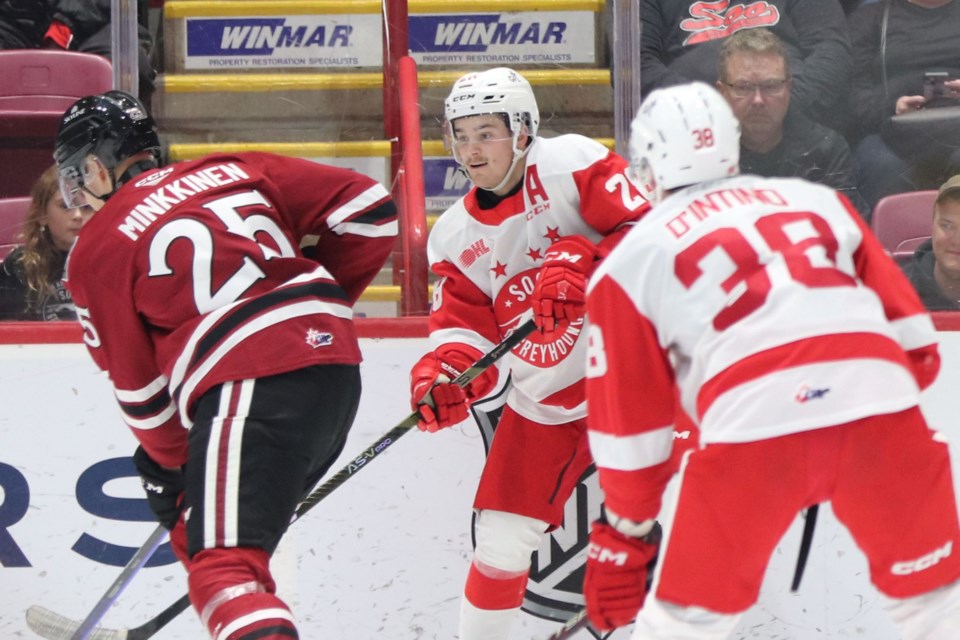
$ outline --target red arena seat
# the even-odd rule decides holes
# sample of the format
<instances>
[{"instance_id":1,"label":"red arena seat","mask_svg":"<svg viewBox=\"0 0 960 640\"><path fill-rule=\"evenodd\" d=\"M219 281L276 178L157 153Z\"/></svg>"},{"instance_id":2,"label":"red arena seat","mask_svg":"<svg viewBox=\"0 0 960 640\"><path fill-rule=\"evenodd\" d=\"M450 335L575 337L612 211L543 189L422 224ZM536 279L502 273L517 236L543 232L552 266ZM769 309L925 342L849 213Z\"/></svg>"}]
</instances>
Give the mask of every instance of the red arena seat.
<instances>
[{"instance_id":1,"label":"red arena seat","mask_svg":"<svg viewBox=\"0 0 960 640\"><path fill-rule=\"evenodd\" d=\"M112 85L112 67L107 59L99 55L48 49L34 50L0 50L0 167L0 197L24 196L29 194L31 186L44 170L52 164L53 143L60 118L65 110L78 98L109 90Z\"/></svg>"},{"instance_id":2,"label":"red arena seat","mask_svg":"<svg viewBox=\"0 0 960 640\"><path fill-rule=\"evenodd\" d=\"M875 206L871 220L872 229L881 243L898 262L907 262L918 245L931 236L933 205L937 194L936 190L925 190L891 195L881 199Z\"/></svg>"}]
</instances>

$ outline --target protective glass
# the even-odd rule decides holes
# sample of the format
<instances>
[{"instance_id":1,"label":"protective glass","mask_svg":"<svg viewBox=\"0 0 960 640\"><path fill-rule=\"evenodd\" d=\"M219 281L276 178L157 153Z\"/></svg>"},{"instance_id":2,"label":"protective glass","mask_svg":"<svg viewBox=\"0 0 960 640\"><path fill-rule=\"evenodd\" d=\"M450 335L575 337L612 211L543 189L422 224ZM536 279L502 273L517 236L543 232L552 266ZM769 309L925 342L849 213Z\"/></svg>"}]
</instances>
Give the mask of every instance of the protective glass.
<instances>
[{"instance_id":1,"label":"protective glass","mask_svg":"<svg viewBox=\"0 0 960 640\"><path fill-rule=\"evenodd\" d=\"M444 139L446 147L458 153L470 145L479 145L483 146L500 142L513 140L513 136L499 137L492 131L490 132L482 132L474 136L470 136L461 133L453 134L445 134Z\"/></svg>"},{"instance_id":2,"label":"protective glass","mask_svg":"<svg viewBox=\"0 0 960 640\"><path fill-rule=\"evenodd\" d=\"M782 95L786 88L788 81L787 79L773 80L758 83L745 83L741 82L733 83L722 83L729 88L731 93L738 98L746 98L753 97L758 90L763 97L774 97Z\"/></svg>"},{"instance_id":3,"label":"protective glass","mask_svg":"<svg viewBox=\"0 0 960 640\"><path fill-rule=\"evenodd\" d=\"M459 152L471 145L480 145L482 146L512 140L512 136L504 137L495 137L482 134L474 137L464 136L458 136L453 139L452 146L455 152Z\"/></svg>"},{"instance_id":4,"label":"protective glass","mask_svg":"<svg viewBox=\"0 0 960 640\"><path fill-rule=\"evenodd\" d=\"M75 166L63 166L58 169L58 183L65 207L69 209L82 207L87 204L82 188L84 183L80 172Z\"/></svg>"}]
</instances>

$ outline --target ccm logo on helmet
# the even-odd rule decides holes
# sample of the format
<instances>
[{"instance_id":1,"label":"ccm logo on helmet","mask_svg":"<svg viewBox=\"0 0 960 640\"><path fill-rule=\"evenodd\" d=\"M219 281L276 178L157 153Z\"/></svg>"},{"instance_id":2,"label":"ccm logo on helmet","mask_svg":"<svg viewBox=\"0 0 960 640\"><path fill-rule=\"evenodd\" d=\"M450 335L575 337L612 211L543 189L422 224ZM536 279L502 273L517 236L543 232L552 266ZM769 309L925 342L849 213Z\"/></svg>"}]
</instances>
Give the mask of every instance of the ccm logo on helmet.
<instances>
[{"instance_id":1,"label":"ccm logo on helmet","mask_svg":"<svg viewBox=\"0 0 960 640\"><path fill-rule=\"evenodd\" d=\"M472 100L475 98L476 94L467 94L463 95L452 97L452 102L456 102Z\"/></svg>"},{"instance_id":2,"label":"ccm logo on helmet","mask_svg":"<svg viewBox=\"0 0 960 640\"><path fill-rule=\"evenodd\" d=\"M952 541L946 544L942 547L917 559L895 563L892 565L891 572L896 575L908 575L925 570L939 563L939 561L952 555Z\"/></svg>"}]
</instances>

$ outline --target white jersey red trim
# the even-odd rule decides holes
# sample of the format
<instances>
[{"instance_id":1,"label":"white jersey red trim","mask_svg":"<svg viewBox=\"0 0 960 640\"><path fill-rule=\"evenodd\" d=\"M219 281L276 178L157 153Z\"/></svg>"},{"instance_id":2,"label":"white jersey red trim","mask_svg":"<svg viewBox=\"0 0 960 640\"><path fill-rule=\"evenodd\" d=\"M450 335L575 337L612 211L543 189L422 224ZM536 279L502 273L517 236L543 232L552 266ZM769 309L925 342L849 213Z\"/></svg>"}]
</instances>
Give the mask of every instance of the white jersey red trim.
<instances>
[{"instance_id":1,"label":"white jersey red trim","mask_svg":"<svg viewBox=\"0 0 960 640\"><path fill-rule=\"evenodd\" d=\"M633 223L650 207L635 185L626 178L627 162L595 141L579 135L566 135L555 138L537 138L525 157L526 165L521 189L489 208L481 207L476 187L440 216L428 239L428 257L437 276L430 322L431 340L436 344L461 342L486 352L531 316L530 298L544 255L552 243L565 236L580 235L595 243ZM536 331L503 360L500 369L513 375L508 401L523 417L544 424L561 424L585 416L583 373L585 350L582 320L577 320L547 337Z\"/></svg>"},{"instance_id":2,"label":"white jersey red trim","mask_svg":"<svg viewBox=\"0 0 960 640\"><path fill-rule=\"evenodd\" d=\"M670 458L671 440L659 436L675 423L670 398L676 383L684 410L699 423L701 443L753 441L846 423L866 416L896 412L918 405L921 376L911 358L919 351L936 355L934 327L914 290L847 201L833 190L798 180L742 176L685 189L672 195L637 224L591 279L588 303L591 343L588 377L591 443L602 479L615 477L642 495L627 501L628 489L602 484L623 500L609 504L615 512L636 521L655 517L660 488L643 482Z\"/></svg>"}]
</instances>

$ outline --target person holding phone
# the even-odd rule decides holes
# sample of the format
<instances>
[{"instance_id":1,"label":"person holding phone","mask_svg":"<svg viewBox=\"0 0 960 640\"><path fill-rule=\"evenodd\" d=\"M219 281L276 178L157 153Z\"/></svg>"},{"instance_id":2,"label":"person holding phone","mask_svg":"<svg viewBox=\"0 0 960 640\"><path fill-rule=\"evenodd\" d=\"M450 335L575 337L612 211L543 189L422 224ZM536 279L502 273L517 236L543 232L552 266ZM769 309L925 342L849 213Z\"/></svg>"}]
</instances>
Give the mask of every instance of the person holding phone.
<instances>
[{"instance_id":1,"label":"person holding phone","mask_svg":"<svg viewBox=\"0 0 960 640\"><path fill-rule=\"evenodd\" d=\"M948 92L960 95L960 39L956 35L960 27L960 3L955 0L885 0L863 5L849 16L848 24L854 56L854 71L850 102L852 120L855 130L850 133L855 158L861 169L859 190L871 208L883 197L890 194L921 189L935 189L949 177L960 172L960 150L932 128L926 136L922 126L905 133L893 119L943 105Z\"/></svg>"}]
</instances>

